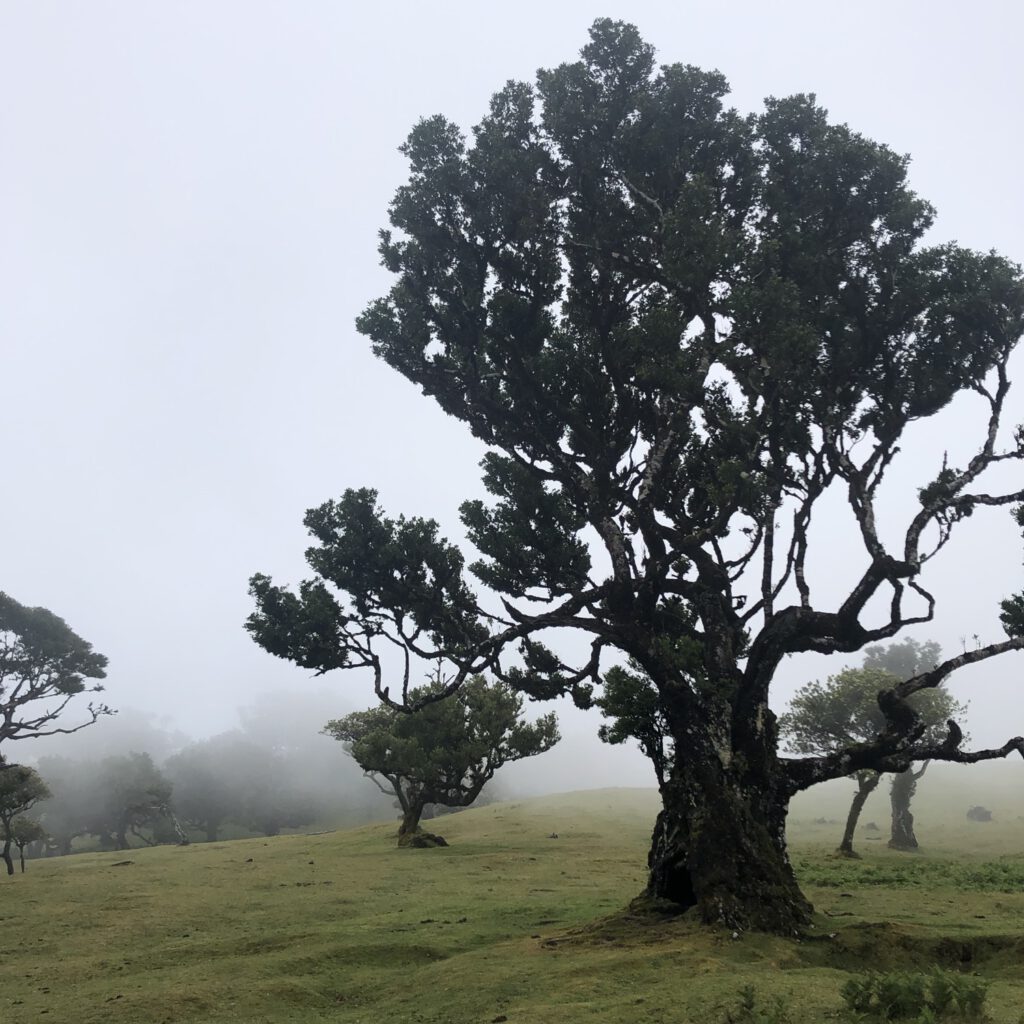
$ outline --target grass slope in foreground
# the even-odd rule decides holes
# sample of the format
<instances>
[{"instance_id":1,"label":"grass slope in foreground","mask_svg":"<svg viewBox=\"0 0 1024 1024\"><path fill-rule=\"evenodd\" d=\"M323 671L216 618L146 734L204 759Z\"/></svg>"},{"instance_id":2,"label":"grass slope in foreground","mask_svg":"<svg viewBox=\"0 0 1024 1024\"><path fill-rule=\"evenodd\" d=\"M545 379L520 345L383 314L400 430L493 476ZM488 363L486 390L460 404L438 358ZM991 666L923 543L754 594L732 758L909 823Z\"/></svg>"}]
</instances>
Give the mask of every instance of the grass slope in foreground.
<instances>
[{"instance_id":1,"label":"grass slope in foreground","mask_svg":"<svg viewBox=\"0 0 1024 1024\"><path fill-rule=\"evenodd\" d=\"M487 1022L505 1018L510 1024L720 1021L744 985L753 985L766 1005L781 994L794 1023L839 1019L839 989L852 970L942 965L981 973L992 982L988 1004L993 1021L1017 1023L1024 1005L1024 829L1020 821L993 822L980 857L955 853L958 827L963 850L971 834L959 826L947 826L940 855L907 856L872 847L857 864L831 858L835 828L794 825L794 859L817 910L813 938L800 942L703 930L680 920L645 926L619 913L642 886L644 857L658 799L651 790L603 790L488 806L436 822L453 844L445 850L398 850L389 824L318 836L292 836L33 861L26 875L0 881L0 1021L106 1022Z\"/></svg>"}]
</instances>

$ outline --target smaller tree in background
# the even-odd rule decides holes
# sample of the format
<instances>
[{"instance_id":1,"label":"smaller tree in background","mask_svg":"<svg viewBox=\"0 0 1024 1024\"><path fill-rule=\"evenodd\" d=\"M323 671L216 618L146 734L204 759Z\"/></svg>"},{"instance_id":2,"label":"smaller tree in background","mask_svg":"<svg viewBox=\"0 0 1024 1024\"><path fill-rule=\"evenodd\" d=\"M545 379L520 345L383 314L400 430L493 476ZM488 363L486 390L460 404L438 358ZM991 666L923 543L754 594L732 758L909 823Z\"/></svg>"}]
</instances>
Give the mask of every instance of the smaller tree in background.
<instances>
[{"instance_id":1,"label":"smaller tree in background","mask_svg":"<svg viewBox=\"0 0 1024 1024\"><path fill-rule=\"evenodd\" d=\"M88 830L121 851L129 848L129 834L147 845L154 845L162 838L168 838L166 825L170 817L171 783L155 765L149 754L134 752L125 756L115 756L104 759L100 764L97 784L102 795L99 817ZM150 836L144 835L143 829L149 830Z\"/></svg>"},{"instance_id":2,"label":"smaller tree in background","mask_svg":"<svg viewBox=\"0 0 1024 1024\"><path fill-rule=\"evenodd\" d=\"M102 691L103 686L88 681L105 678L106 657L93 651L91 645L72 631L63 620L45 608L24 606L0 591L0 762L4 741L76 732L112 711L106 705L90 703L86 709L88 720L72 725L65 724L61 717L68 703L79 693Z\"/></svg>"},{"instance_id":3,"label":"smaller tree in background","mask_svg":"<svg viewBox=\"0 0 1024 1024\"><path fill-rule=\"evenodd\" d=\"M922 643L908 638L902 641L867 647L864 653L863 667L885 670L902 681L908 680L935 667L939 662L941 655L940 645L932 641ZM903 772L894 774L890 790L891 822L890 848L912 852L918 848L911 805L919 781L926 771L931 761L924 761L916 771L912 765ZM949 698L951 707L948 713L942 711L941 703L935 710L943 716L935 735L941 737L944 718L955 718L966 709ZM938 689L936 695L946 692Z\"/></svg>"},{"instance_id":4,"label":"smaller tree in background","mask_svg":"<svg viewBox=\"0 0 1024 1024\"><path fill-rule=\"evenodd\" d=\"M90 834L94 824L100 817L101 795L96 784L97 763L89 761L52 756L40 759L38 769L51 791L51 795L42 802L38 810L41 820L57 852L61 855L70 855L74 839Z\"/></svg>"},{"instance_id":5,"label":"smaller tree in background","mask_svg":"<svg viewBox=\"0 0 1024 1024\"><path fill-rule=\"evenodd\" d=\"M267 788L267 777L273 774L274 755L237 732L230 732L190 744L165 762L164 771L173 785L174 805L177 811L190 826L204 833L207 841L216 841L223 825L228 819L247 826Z\"/></svg>"},{"instance_id":6,"label":"smaller tree in background","mask_svg":"<svg viewBox=\"0 0 1024 1024\"><path fill-rule=\"evenodd\" d=\"M780 731L786 738L790 748L801 754L826 755L858 743L871 742L885 729L885 716L878 703L878 692L890 689L901 678L881 668L865 666L861 668L849 668L829 678L825 684L815 681L804 685L794 696L788 712L780 718ZM962 714L965 708L940 686L933 689L918 691L909 700L909 704L920 717L928 742L940 742L947 734L950 720ZM853 839L860 813L869 795L877 786L881 776L876 771L862 770L852 774L857 784L838 853L854 857Z\"/></svg>"},{"instance_id":7,"label":"smaller tree in background","mask_svg":"<svg viewBox=\"0 0 1024 1024\"><path fill-rule=\"evenodd\" d=\"M452 696L423 705L411 715L383 705L327 722L324 732L342 742L363 770L385 792L394 794L403 813L398 835L398 845L441 845L444 840L419 831L420 820L427 803L454 807L469 806L502 764L539 754L551 748L559 739L555 714L544 715L532 724L521 720L523 701L505 682L488 683L483 676L473 676ZM436 677L432 682L409 693L416 703L445 689L445 681Z\"/></svg>"},{"instance_id":8,"label":"smaller tree in background","mask_svg":"<svg viewBox=\"0 0 1024 1024\"><path fill-rule=\"evenodd\" d=\"M14 875L14 867L11 855L11 847L15 840L14 824L19 815L26 813L40 801L49 795L49 791L41 776L32 768L19 765L5 765L0 770L0 838L4 839L1 855L6 866L8 875Z\"/></svg>"},{"instance_id":9,"label":"smaller tree in background","mask_svg":"<svg viewBox=\"0 0 1024 1024\"><path fill-rule=\"evenodd\" d=\"M20 815L13 820L12 831L13 840L19 851L20 864L22 873L25 873L25 848L33 842L40 842L47 838L47 832L39 822L24 815Z\"/></svg>"}]
</instances>

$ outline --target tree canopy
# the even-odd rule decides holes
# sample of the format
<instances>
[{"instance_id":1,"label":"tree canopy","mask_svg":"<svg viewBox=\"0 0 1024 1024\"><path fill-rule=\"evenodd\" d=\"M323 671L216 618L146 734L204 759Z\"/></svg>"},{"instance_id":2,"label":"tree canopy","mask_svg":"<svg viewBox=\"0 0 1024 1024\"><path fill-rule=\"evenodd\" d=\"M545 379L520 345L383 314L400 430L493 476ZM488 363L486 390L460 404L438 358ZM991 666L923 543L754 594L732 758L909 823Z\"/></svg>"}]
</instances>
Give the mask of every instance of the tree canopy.
<instances>
[{"instance_id":1,"label":"tree canopy","mask_svg":"<svg viewBox=\"0 0 1024 1024\"><path fill-rule=\"evenodd\" d=\"M975 510L1021 503L1024 489L998 489L985 471L1024 460L1024 433L1002 429L1010 355L1024 328L1024 283L1019 266L995 254L924 242L935 212L907 183L908 158L830 120L811 94L767 100L762 111L745 116L725 106L725 77L687 65L661 64L633 26L602 18L577 60L501 88L470 136L439 115L418 122L403 147L411 175L395 194L379 254L395 283L356 322L376 353L487 445L482 480L492 499L461 504L462 525L480 556L469 563L432 520L386 515L370 488L352 489L306 514L312 576L294 592L256 574L250 632L268 651L317 671L367 669L383 702L405 711L443 698L483 671L538 699L567 695L586 708L610 665L632 662L651 684L672 743L650 861L649 895L699 909L704 919L792 932L808 918L785 854L782 823L793 792L860 769L895 771L928 757L969 762L1024 750L1020 736L990 750L966 751L957 730L934 743L908 699L966 665L1023 647L1022 598L1008 598L1002 610L1009 638L954 656L882 692L885 727L872 741L801 758L780 758L768 691L781 660L789 654L853 652L934 617L926 569ZM980 414L974 445L962 466L937 453L932 476L900 529L881 529L876 511L908 425L936 415L959 394ZM842 596L826 599L809 569L840 545L861 558ZM410 667L419 658L449 667L448 685L428 694L410 689ZM812 517L836 495L848 505L850 527L811 531ZM587 654L571 659L552 639L561 630L587 637ZM400 654L396 671L386 665L385 650Z\"/></svg>"},{"instance_id":2,"label":"tree canopy","mask_svg":"<svg viewBox=\"0 0 1024 1024\"><path fill-rule=\"evenodd\" d=\"M473 676L451 698L427 704L410 716L384 705L351 714L327 724L324 731L343 743L367 775L384 781L404 812L399 834L400 843L415 835L425 805L434 803L454 807L469 806L502 765L549 750L559 739L555 714L545 714L532 723L522 720L523 701L508 685L500 682L490 683L482 676ZM410 692L414 701L444 690L444 681L437 679Z\"/></svg>"},{"instance_id":3,"label":"tree canopy","mask_svg":"<svg viewBox=\"0 0 1024 1024\"><path fill-rule=\"evenodd\" d=\"M3 741L8 740L74 732L94 722L101 715L111 712L105 704L89 703L86 708L87 721L70 726L61 717L68 704L77 694L101 692L103 686L90 680L104 679L107 658L93 651L91 645L72 631L63 620L45 608L27 608L0 591L0 757Z\"/></svg>"}]
</instances>

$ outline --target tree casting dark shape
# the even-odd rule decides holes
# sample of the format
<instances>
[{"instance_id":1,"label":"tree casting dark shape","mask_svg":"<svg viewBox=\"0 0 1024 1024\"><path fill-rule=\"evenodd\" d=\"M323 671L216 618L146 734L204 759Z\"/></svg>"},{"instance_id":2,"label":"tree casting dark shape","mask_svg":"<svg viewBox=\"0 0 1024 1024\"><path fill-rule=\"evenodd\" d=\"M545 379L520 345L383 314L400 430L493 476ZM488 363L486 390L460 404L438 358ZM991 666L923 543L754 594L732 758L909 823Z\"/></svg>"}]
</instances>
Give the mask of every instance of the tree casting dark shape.
<instances>
[{"instance_id":1,"label":"tree casting dark shape","mask_svg":"<svg viewBox=\"0 0 1024 1024\"><path fill-rule=\"evenodd\" d=\"M784 826L789 799L811 784L864 770L899 771L927 758L971 762L1024 750L1019 736L998 749L965 752L955 723L941 742L929 742L908 699L959 668L1024 646L1024 594L1003 605L1009 639L959 655L882 693L886 729L872 742L804 758L781 758L767 691L786 654L852 652L932 617L934 604L921 572L961 521L980 507L1017 504L1024 491L990 493L981 479L991 465L1024 459L1024 433L1005 441L998 430L1009 385L1007 362L1024 325L1024 286L1019 268L994 254L920 245L934 212L906 186L907 159L827 119L810 95L768 100L763 113L746 118L722 106L727 84L720 74L677 65L656 68L653 49L627 24L600 20L578 62L538 72L536 86L512 82L497 94L470 142L442 116L420 121L403 148L412 172L395 196L379 251L396 284L357 320L376 352L488 445L482 476L494 502L465 501L461 521L482 557L469 570L494 596L470 588L461 554L428 519L385 517L372 490L353 490L307 513L313 578L293 593L255 575L250 632L268 651L318 671L366 668L386 705L412 710L445 694L411 695L408 664L418 658L445 664L451 694L477 673L490 672L535 699L567 695L590 706L606 652L638 666L657 696L657 713L672 742L649 859L648 896L698 911L704 921L793 933L811 914L785 854ZM985 424L967 465L939 464L897 546L876 527L876 501L907 424L932 416L963 392L984 409ZM857 543L863 569L836 606L813 602L812 546L820 559ZM838 489L846 496L854 528L841 537L811 531L812 513ZM589 655L572 665L544 642L560 629L589 637ZM381 657L385 649L400 658L393 683Z\"/></svg>"},{"instance_id":2,"label":"tree casting dark shape","mask_svg":"<svg viewBox=\"0 0 1024 1024\"><path fill-rule=\"evenodd\" d=\"M66 725L60 717L70 702L77 694L102 692L103 686L89 681L104 678L107 658L93 651L91 645L72 631L63 620L44 608L29 608L0 591L0 758L4 741L75 732L95 722L100 715L112 713L106 705L89 703L85 709L89 720L73 725Z\"/></svg>"},{"instance_id":3,"label":"tree casting dark shape","mask_svg":"<svg viewBox=\"0 0 1024 1024\"><path fill-rule=\"evenodd\" d=\"M416 713L409 715L385 704L329 722L323 731L344 743L364 772L384 792L394 795L403 813L398 835L398 845L437 845L440 837L420 835L420 820L428 804L462 807L472 804L502 765L547 751L559 740L555 715L550 713L529 724L521 720L523 701L506 683L489 683L480 675L469 678L453 696L428 703L425 699L447 688L440 677L408 694L414 702L424 702Z\"/></svg>"}]
</instances>

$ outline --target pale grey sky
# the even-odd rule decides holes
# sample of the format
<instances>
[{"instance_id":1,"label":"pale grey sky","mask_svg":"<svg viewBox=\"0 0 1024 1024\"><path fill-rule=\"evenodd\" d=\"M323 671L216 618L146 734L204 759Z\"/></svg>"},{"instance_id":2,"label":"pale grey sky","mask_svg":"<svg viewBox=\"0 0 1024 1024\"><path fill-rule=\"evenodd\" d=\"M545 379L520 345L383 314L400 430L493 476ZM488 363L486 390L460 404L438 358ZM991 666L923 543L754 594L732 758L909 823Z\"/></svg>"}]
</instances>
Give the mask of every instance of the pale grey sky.
<instances>
[{"instance_id":1,"label":"pale grey sky","mask_svg":"<svg viewBox=\"0 0 1024 1024\"><path fill-rule=\"evenodd\" d=\"M257 569L294 582L303 576L303 511L352 486L376 486L388 511L437 517L454 537L460 500L478 490L479 445L395 373L372 358L352 319L389 285L374 251L391 194L406 172L396 149L417 117L442 112L469 129L504 82L575 57L595 16L634 20L665 61L719 68L731 80L735 106L753 111L765 96L813 90L835 119L913 156L912 183L940 211L934 237L1024 258L1021 7L1010 0L972 2L568 2L355 4L253 0L4 1L0 7L0 433L6 482L0 507L0 587L24 603L48 606L110 658L109 701L173 717L187 731L207 733L234 725L234 708L259 692L309 686L305 673L264 654L244 634L247 577ZM930 579L940 599L938 621L922 633L955 650L961 636L997 639L996 601L1021 585L1021 544L1006 514L998 512L968 522ZM1024 662L1006 659L962 678L955 690L972 698L972 732L983 743L1024 731ZM961 441L970 410L957 407L913 437L904 463L909 495ZM856 571L839 542L815 570L824 589ZM778 695L830 666L807 658L784 665ZM369 684L346 674L344 705L370 702ZM571 728L594 732L595 715Z\"/></svg>"}]
</instances>

